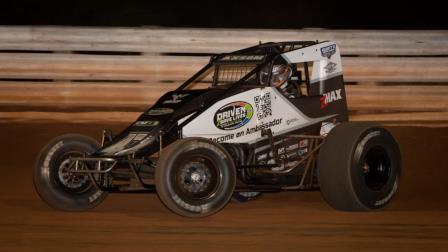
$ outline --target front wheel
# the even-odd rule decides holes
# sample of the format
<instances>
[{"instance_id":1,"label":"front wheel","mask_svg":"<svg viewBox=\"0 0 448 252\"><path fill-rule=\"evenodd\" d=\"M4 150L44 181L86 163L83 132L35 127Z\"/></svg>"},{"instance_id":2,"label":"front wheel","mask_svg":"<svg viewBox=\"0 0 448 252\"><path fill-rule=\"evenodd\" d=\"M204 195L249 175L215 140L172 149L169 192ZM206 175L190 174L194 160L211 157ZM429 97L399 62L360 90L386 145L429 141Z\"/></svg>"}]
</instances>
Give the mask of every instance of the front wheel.
<instances>
[{"instance_id":1,"label":"front wheel","mask_svg":"<svg viewBox=\"0 0 448 252\"><path fill-rule=\"evenodd\" d=\"M236 174L233 162L227 151L220 145L203 138L186 138L175 142L163 150L158 162L155 173L155 182L158 195L161 201L173 212L186 217L201 217L210 215L216 213L226 205L232 196L236 181Z\"/></svg>"},{"instance_id":2,"label":"front wheel","mask_svg":"<svg viewBox=\"0 0 448 252\"><path fill-rule=\"evenodd\" d=\"M70 170L74 162L70 161L70 157L80 157L87 153L92 153L100 147L96 141L86 136L73 134L69 134L60 136L52 140L43 148L38 157L34 170L34 182L35 188L40 197L50 206L57 209L67 211L84 211L95 207L103 201L106 197L107 193L96 188L90 179L87 174L71 173Z\"/></svg>"},{"instance_id":3,"label":"front wheel","mask_svg":"<svg viewBox=\"0 0 448 252\"><path fill-rule=\"evenodd\" d=\"M318 180L323 198L333 207L339 210L352 211L365 211L379 209L385 207L397 192L401 168L401 159L398 145L390 132L383 128L371 123L344 123L335 127L328 135L325 143L320 150L318 157Z\"/></svg>"}]
</instances>

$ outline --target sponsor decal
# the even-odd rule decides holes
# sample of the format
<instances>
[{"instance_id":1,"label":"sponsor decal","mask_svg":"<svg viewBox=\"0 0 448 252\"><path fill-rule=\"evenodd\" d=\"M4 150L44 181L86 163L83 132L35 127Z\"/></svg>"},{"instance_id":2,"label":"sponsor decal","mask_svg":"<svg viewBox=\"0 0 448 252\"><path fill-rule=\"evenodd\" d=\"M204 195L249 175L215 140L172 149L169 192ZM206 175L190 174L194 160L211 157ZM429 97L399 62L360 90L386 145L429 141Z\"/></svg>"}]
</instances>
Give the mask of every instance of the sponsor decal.
<instances>
[{"instance_id":1,"label":"sponsor decal","mask_svg":"<svg viewBox=\"0 0 448 252\"><path fill-rule=\"evenodd\" d=\"M242 130L236 133L232 133L212 138L208 138L211 140L218 143L224 142L248 135L258 132L264 129L272 128L273 127L281 124L283 119L273 119L275 120L258 125L254 127L248 128L246 130Z\"/></svg>"},{"instance_id":2,"label":"sponsor decal","mask_svg":"<svg viewBox=\"0 0 448 252\"><path fill-rule=\"evenodd\" d=\"M231 130L239 128L243 126L249 122L253 115L253 107L249 103L242 101L236 101L238 102L233 102L225 105L219 109L217 111L214 116L214 123L217 128L224 130Z\"/></svg>"},{"instance_id":3,"label":"sponsor decal","mask_svg":"<svg viewBox=\"0 0 448 252\"><path fill-rule=\"evenodd\" d=\"M336 68L337 64L333 62L328 62L328 63L324 68L326 73L329 74L334 72L335 70L336 72Z\"/></svg>"},{"instance_id":4,"label":"sponsor decal","mask_svg":"<svg viewBox=\"0 0 448 252\"><path fill-rule=\"evenodd\" d=\"M325 57L330 59L333 54L335 54L336 50L336 44L334 44L320 48L321 53L322 57Z\"/></svg>"},{"instance_id":5,"label":"sponsor decal","mask_svg":"<svg viewBox=\"0 0 448 252\"><path fill-rule=\"evenodd\" d=\"M182 102L182 98L183 98L189 95L190 94L172 94L172 98L171 100L167 100L162 103L165 104L176 104Z\"/></svg>"},{"instance_id":6,"label":"sponsor decal","mask_svg":"<svg viewBox=\"0 0 448 252\"><path fill-rule=\"evenodd\" d=\"M235 138L235 134L231 133L232 134L229 134L217 137L211 138L210 139L210 140L215 142L218 143L225 142L231 140Z\"/></svg>"},{"instance_id":7,"label":"sponsor decal","mask_svg":"<svg viewBox=\"0 0 448 252\"><path fill-rule=\"evenodd\" d=\"M133 125L138 126L142 126L153 127L159 125L159 121L138 121Z\"/></svg>"},{"instance_id":8,"label":"sponsor decal","mask_svg":"<svg viewBox=\"0 0 448 252\"><path fill-rule=\"evenodd\" d=\"M254 101L256 106L257 112L257 116L258 120L262 120L262 119L267 117L272 116L271 96L270 92L268 92L263 95L256 96L254 97Z\"/></svg>"},{"instance_id":9,"label":"sponsor decal","mask_svg":"<svg viewBox=\"0 0 448 252\"><path fill-rule=\"evenodd\" d=\"M147 115L163 115L170 114L174 112L174 109L168 108L153 108L146 112Z\"/></svg>"},{"instance_id":10,"label":"sponsor decal","mask_svg":"<svg viewBox=\"0 0 448 252\"><path fill-rule=\"evenodd\" d=\"M342 98L341 91L343 90L339 89L336 89L338 90L333 90L323 94L323 95L320 99L321 105L321 109L323 109L327 107L328 105L329 104L335 101L341 100Z\"/></svg>"},{"instance_id":11,"label":"sponsor decal","mask_svg":"<svg viewBox=\"0 0 448 252\"><path fill-rule=\"evenodd\" d=\"M251 128L247 128L246 132L246 136L247 135L260 131L264 129L267 129L273 127L277 125L280 125L283 119L275 119L271 121L266 123L261 124Z\"/></svg>"},{"instance_id":12,"label":"sponsor decal","mask_svg":"<svg viewBox=\"0 0 448 252\"><path fill-rule=\"evenodd\" d=\"M262 55L229 55L224 57L219 61L256 61L261 60L266 56Z\"/></svg>"}]
</instances>

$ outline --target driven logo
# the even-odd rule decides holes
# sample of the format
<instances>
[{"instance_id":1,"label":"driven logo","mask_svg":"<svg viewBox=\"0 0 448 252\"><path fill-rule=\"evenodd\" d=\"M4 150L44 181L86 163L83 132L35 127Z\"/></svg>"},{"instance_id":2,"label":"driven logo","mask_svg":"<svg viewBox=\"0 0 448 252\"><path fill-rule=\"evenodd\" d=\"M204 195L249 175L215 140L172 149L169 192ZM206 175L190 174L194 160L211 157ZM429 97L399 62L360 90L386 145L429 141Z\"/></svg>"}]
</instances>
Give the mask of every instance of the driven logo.
<instances>
[{"instance_id":1,"label":"driven logo","mask_svg":"<svg viewBox=\"0 0 448 252\"><path fill-rule=\"evenodd\" d=\"M220 129L227 130L231 130L239 128L243 126L249 122L252 117L254 112L252 107L249 103L238 101L239 102L234 102L227 104L222 107L215 113L214 120L215 126Z\"/></svg>"},{"instance_id":2,"label":"driven logo","mask_svg":"<svg viewBox=\"0 0 448 252\"><path fill-rule=\"evenodd\" d=\"M337 89L323 94L323 95L320 99L321 105L321 109L323 109L327 107L329 103L343 99L342 98L341 91L342 91L341 89Z\"/></svg>"}]
</instances>

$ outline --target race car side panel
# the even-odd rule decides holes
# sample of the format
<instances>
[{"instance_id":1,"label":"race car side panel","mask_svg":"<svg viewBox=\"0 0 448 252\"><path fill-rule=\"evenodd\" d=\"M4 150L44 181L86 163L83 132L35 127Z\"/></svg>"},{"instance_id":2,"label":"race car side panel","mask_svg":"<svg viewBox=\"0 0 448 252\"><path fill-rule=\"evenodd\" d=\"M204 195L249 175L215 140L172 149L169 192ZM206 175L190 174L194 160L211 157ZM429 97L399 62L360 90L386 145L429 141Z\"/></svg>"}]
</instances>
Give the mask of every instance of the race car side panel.
<instances>
[{"instance_id":1,"label":"race car side panel","mask_svg":"<svg viewBox=\"0 0 448 252\"><path fill-rule=\"evenodd\" d=\"M254 143L266 138L261 136L262 129L271 129L274 136L294 131L301 128L314 124L318 124L335 116L328 114L324 116L316 118L309 117L302 112L295 106L275 88L271 87L255 88L226 98L214 104L200 115L182 128L182 137L206 137L216 142L237 143Z\"/></svg>"}]
</instances>

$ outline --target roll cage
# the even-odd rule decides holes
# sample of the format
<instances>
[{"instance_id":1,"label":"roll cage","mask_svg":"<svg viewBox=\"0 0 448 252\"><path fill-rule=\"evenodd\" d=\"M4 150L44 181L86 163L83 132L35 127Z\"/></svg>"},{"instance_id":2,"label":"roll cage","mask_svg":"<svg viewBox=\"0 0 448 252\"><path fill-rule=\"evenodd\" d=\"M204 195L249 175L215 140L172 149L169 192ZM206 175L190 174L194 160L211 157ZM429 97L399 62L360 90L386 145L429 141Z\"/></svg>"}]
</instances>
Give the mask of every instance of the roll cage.
<instances>
[{"instance_id":1,"label":"roll cage","mask_svg":"<svg viewBox=\"0 0 448 252\"><path fill-rule=\"evenodd\" d=\"M237 86L243 86L260 87L265 86L258 80L258 74L262 68L268 66L269 79L271 78L270 74L274 64L287 63L281 56L282 54L296 50L301 49L318 44L318 41L292 41L290 42L280 42L276 43L272 42L265 43L229 53L216 54L211 56L209 63L200 70L175 90L178 91L189 89L192 84L200 82L207 82L211 84L208 88L221 88L230 89ZM304 62L303 67L305 76L304 80L308 90L310 85L309 66L308 62ZM203 81L204 74L210 73L213 70L212 78L207 81ZM248 82L251 78L254 81Z\"/></svg>"}]
</instances>

